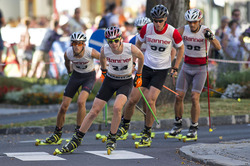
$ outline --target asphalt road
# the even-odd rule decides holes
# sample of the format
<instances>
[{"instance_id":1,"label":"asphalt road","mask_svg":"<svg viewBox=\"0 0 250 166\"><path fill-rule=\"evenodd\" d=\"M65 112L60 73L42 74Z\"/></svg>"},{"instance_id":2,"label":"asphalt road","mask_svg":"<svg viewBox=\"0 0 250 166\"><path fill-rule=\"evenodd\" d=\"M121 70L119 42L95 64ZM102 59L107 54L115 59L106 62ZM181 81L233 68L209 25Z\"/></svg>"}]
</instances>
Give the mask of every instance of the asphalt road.
<instances>
[{"instance_id":1,"label":"asphalt road","mask_svg":"<svg viewBox=\"0 0 250 166\"><path fill-rule=\"evenodd\" d=\"M100 141L95 139L95 134L98 132L90 132L85 135L83 143L75 152L71 154L54 156L52 155L55 148L61 148L63 145L45 146L35 146L35 138L44 138L50 135L49 134L39 135L0 135L0 166L32 166L36 165L47 166L57 165L64 166L88 165L101 166L117 165L121 166L136 165L152 166L157 165L157 166L162 165L179 166L181 165L198 166L202 164L188 161L178 155L178 149L182 147L182 146L199 143L216 143L223 141L237 140L250 138L250 125L245 124L243 125L238 125L218 126L214 127L214 131L210 133L208 131L208 127L200 127L198 133L199 134L197 142L193 141L184 143L176 139L164 139L164 131L156 131L156 136L153 140L151 147L147 147L136 149L130 135L126 141L118 141L117 149L109 156L106 153L105 144ZM71 138L72 134L73 133L63 134L63 138ZM128 157L128 159L117 159L121 157ZM188 131L184 129L183 134L184 134ZM130 131L130 133L135 132L140 132L138 131ZM107 134L107 130L106 132L102 132L102 134ZM116 159L112 159L113 156Z\"/></svg>"}]
</instances>

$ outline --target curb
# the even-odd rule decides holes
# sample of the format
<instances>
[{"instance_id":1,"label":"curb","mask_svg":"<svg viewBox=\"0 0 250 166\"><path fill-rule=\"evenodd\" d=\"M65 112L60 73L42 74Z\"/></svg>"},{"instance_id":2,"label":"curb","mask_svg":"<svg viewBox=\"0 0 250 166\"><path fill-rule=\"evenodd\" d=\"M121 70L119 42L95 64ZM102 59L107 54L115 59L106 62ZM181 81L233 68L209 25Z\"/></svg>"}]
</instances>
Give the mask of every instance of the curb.
<instances>
[{"instance_id":1,"label":"curb","mask_svg":"<svg viewBox=\"0 0 250 166\"><path fill-rule=\"evenodd\" d=\"M37 126L32 126L28 127L21 127L4 129L0 129L0 134L6 135L11 134L44 134L49 133L54 131L55 126L45 126L41 127ZM245 124L250 123L249 119L249 115L233 115L231 116L227 116L211 117L211 123L216 126L219 125L243 124ZM155 129L171 129L174 122L174 119L165 119L163 120L159 120L159 124L158 125L155 121L152 128ZM106 124L103 123L99 124L92 124L88 131L106 131L110 129L110 123L109 123L106 128L105 125ZM131 124L129 129L135 130L139 130L143 128L144 126L144 121L133 121L129 123ZM200 127L201 126L208 126L209 124L209 118L207 117L201 117L198 122ZM70 132L74 131L75 125L65 125L63 129L64 131L62 132ZM190 126L191 122L190 118L184 118L183 121L183 126L184 128L188 128Z\"/></svg>"},{"instance_id":2,"label":"curb","mask_svg":"<svg viewBox=\"0 0 250 166\"><path fill-rule=\"evenodd\" d=\"M246 159L244 155L235 154L235 151L242 151L242 153L247 150L250 144L250 140L241 140L239 141L233 141L221 143L209 144L200 143L193 145L189 145L181 147L178 153L179 153L180 156L185 158L190 161L198 162L206 165L221 166L239 166L248 165L250 164L249 160Z\"/></svg>"}]
</instances>

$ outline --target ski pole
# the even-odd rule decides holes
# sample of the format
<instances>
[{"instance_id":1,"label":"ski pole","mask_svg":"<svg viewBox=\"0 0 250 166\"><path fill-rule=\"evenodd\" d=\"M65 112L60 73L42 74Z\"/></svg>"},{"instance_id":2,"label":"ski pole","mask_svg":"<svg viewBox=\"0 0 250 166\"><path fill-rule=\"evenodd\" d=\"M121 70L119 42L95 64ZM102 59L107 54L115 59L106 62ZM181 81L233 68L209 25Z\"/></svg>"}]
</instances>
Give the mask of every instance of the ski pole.
<instances>
[{"instance_id":1,"label":"ski pole","mask_svg":"<svg viewBox=\"0 0 250 166\"><path fill-rule=\"evenodd\" d=\"M169 88L164 85L163 86L164 88L170 91L178 96L179 94Z\"/></svg>"},{"instance_id":2,"label":"ski pole","mask_svg":"<svg viewBox=\"0 0 250 166\"><path fill-rule=\"evenodd\" d=\"M159 123L156 117L149 104L141 90L139 86L138 88L143 98L151 112L155 119L157 123L158 125Z\"/></svg>"},{"instance_id":3,"label":"ski pole","mask_svg":"<svg viewBox=\"0 0 250 166\"><path fill-rule=\"evenodd\" d=\"M143 111L137 104L136 107L140 112L146 116L145 112L143 112Z\"/></svg>"},{"instance_id":4,"label":"ski pole","mask_svg":"<svg viewBox=\"0 0 250 166\"><path fill-rule=\"evenodd\" d=\"M208 91L207 89L208 95L208 107L209 121L209 132L212 132L213 131L211 127L211 123L210 110L210 105L209 90L209 79L208 66L208 62L207 47L207 39L205 39L205 43L206 53L206 63L207 77L207 87Z\"/></svg>"},{"instance_id":5,"label":"ski pole","mask_svg":"<svg viewBox=\"0 0 250 166\"><path fill-rule=\"evenodd\" d=\"M227 97L228 98L234 99L238 101L239 103L241 100L242 99L235 97L231 97L222 93L210 88L208 89L211 91L217 93L221 95L223 95ZM207 87L203 87L206 89L207 89Z\"/></svg>"}]
</instances>

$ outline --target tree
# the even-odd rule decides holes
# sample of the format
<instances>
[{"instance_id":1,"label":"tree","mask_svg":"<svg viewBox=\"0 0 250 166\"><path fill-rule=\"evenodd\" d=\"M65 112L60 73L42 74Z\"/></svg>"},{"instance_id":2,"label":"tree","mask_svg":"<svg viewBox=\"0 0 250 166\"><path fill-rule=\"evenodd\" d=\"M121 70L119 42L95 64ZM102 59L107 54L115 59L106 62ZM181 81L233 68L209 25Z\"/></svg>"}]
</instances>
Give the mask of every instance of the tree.
<instances>
[{"instance_id":1,"label":"tree","mask_svg":"<svg viewBox=\"0 0 250 166\"><path fill-rule=\"evenodd\" d=\"M190 0L147 0L146 12L146 16L150 18L150 12L153 7L158 4L162 4L168 8L169 14L167 21L167 23L171 25L176 28L183 26L186 22L184 16L185 12L189 9L189 4ZM161 93L157 101L157 104L160 104L168 102L173 102L175 97L175 95L171 92L163 88ZM170 89L175 90L175 87L172 82L172 78L171 78L168 76L165 82L165 85L170 88ZM181 65L180 64L179 71L181 67ZM188 93L187 96L189 96Z\"/></svg>"}]
</instances>

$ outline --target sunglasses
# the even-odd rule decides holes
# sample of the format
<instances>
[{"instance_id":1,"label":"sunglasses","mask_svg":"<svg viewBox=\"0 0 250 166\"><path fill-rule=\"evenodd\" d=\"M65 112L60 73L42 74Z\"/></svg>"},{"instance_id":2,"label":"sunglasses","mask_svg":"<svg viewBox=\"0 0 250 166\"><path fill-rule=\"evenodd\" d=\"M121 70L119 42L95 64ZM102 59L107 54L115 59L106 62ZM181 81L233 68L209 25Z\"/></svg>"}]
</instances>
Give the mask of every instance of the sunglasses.
<instances>
[{"instance_id":1,"label":"sunglasses","mask_svg":"<svg viewBox=\"0 0 250 166\"><path fill-rule=\"evenodd\" d=\"M116 39L112 39L114 40L110 39L107 39L108 43L111 44L114 42L114 43L118 43L120 40L120 38Z\"/></svg>"},{"instance_id":2,"label":"sunglasses","mask_svg":"<svg viewBox=\"0 0 250 166\"><path fill-rule=\"evenodd\" d=\"M83 46L83 43L74 42L73 41L72 46Z\"/></svg>"},{"instance_id":3,"label":"sunglasses","mask_svg":"<svg viewBox=\"0 0 250 166\"><path fill-rule=\"evenodd\" d=\"M156 23L159 23L157 22L161 23L165 20L154 20L156 19L152 20Z\"/></svg>"},{"instance_id":4,"label":"sunglasses","mask_svg":"<svg viewBox=\"0 0 250 166\"><path fill-rule=\"evenodd\" d=\"M142 28L143 27L137 27L137 29L139 32Z\"/></svg>"}]
</instances>

